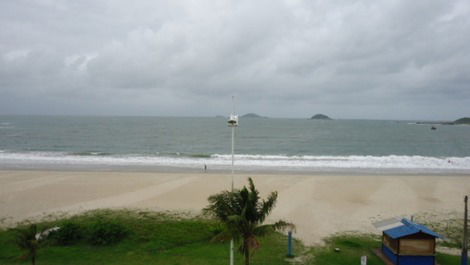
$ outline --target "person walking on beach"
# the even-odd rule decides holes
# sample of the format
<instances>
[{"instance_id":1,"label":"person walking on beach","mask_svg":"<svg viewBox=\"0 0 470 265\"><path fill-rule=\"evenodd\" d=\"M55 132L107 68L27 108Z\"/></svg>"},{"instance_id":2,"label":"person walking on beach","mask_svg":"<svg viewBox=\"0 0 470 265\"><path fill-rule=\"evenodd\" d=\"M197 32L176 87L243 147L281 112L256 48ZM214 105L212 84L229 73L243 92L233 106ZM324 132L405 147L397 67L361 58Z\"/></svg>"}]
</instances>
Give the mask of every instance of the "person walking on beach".
<instances>
[{"instance_id":1,"label":"person walking on beach","mask_svg":"<svg viewBox=\"0 0 470 265\"><path fill-rule=\"evenodd\" d=\"M207 166L208 165L204 164L204 172L208 171L207 170Z\"/></svg>"}]
</instances>

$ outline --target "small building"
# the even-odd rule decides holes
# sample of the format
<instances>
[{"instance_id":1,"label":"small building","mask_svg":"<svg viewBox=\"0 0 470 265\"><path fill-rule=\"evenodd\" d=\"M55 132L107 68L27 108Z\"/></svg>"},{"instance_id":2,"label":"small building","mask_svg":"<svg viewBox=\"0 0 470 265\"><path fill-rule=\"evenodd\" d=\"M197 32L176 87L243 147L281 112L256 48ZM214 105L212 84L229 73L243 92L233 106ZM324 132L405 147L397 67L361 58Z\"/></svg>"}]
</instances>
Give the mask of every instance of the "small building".
<instances>
[{"instance_id":1,"label":"small building","mask_svg":"<svg viewBox=\"0 0 470 265\"><path fill-rule=\"evenodd\" d=\"M417 224L405 218L401 220L401 225L388 229L383 231L382 244L382 252L393 264L400 265L436 265L435 253L436 243L436 238L441 238L440 235L423 225Z\"/></svg>"}]
</instances>

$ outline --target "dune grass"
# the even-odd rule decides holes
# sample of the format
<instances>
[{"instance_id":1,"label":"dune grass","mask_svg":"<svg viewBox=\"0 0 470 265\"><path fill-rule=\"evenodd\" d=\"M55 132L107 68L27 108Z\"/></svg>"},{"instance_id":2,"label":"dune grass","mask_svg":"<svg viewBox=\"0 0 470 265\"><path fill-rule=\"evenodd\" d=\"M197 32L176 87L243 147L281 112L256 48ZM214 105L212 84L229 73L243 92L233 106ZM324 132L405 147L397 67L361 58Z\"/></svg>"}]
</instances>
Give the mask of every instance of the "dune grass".
<instances>
[{"instance_id":1,"label":"dune grass","mask_svg":"<svg viewBox=\"0 0 470 265\"><path fill-rule=\"evenodd\" d=\"M228 264L229 243L214 242L210 241L220 230L220 224L212 220L196 217L191 217L173 214L149 212L100 210L86 213L81 215L49 221L38 222L38 227L43 228L73 223L79 226L81 235L66 245L59 245L52 235L47 245L41 248L38 254L37 264L41 265L68 264L80 265L105 264L125 265L142 264L196 264ZM253 255L253 264L289 264L285 259L286 251L286 236L277 233L261 239L261 248ZM1 230L0 235L0 264L4 265L17 264L30 264L29 260L21 259L22 253L14 244L15 233L11 230ZM91 243L90 235L97 223L118 224L126 229L126 236L121 240L103 245ZM241 264L243 259L241 255L236 253L237 264Z\"/></svg>"},{"instance_id":2,"label":"dune grass","mask_svg":"<svg viewBox=\"0 0 470 265\"><path fill-rule=\"evenodd\" d=\"M441 240L440 245L442 246L454 248L462 248L463 226L463 219L460 213L454 212L450 212L445 215L438 215L427 213L423 213L416 217L421 223L429 227L433 230L444 236L445 240Z\"/></svg>"},{"instance_id":3,"label":"dune grass","mask_svg":"<svg viewBox=\"0 0 470 265\"><path fill-rule=\"evenodd\" d=\"M229 248L229 242L212 242L211 240L221 229L220 224L213 220L181 214L123 210L98 210L71 217L58 217L57 219L37 222L39 229L56 226L63 226L73 224L80 228L77 230L71 229L73 236L68 235L72 240L63 244L59 244L57 237L51 236L49 243L40 249L37 261L37 265L90 265L99 264L122 265L160 264L165 265L182 265L186 264L203 265L207 264L224 265L228 264ZM275 233L260 239L261 248L253 254L252 264L259 265L285 265L289 264L328 265L360 264L360 257L364 255L368 256L368 265L380 265L384 264L372 251L380 247L380 238L374 235L352 234L339 234L326 239L324 246L308 248L303 246L300 241L295 243L295 259L286 259L287 239L285 235L279 233ZM5 265L31 264L29 260L20 258L23 253L17 248L14 242L15 236L14 231L3 228L0 232L0 264ZM114 229L124 229L125 233L123 238L116 238L114 242L100 244L90 239L98 224L118 224L118 226L108 226ZM438 253L437 258L439 265L459 265L459 257ZM243 256L236 252L236 264L243 264ZM22 227L27 223L18 225ZM334 249L339 248L339 253Z\"/></svg>"}]
</instances>

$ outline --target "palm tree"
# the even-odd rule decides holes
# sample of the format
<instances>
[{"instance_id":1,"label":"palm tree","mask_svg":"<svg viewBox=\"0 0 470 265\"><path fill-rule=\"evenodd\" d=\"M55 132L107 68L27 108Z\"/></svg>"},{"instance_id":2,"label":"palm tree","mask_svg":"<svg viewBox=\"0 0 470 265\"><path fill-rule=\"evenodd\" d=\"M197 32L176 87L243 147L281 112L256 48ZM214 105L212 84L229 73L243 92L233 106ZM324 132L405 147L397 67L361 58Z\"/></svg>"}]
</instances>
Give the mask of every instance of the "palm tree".
<instances>
[{"instance_id":1,"label":"palm tree","mask_svg":"<svg viewBox=\"0 0 470 265\"><path fill-rule=\"evenodd\" d=\"M27 227L13 229L16 233L16 243L19 248L28 252L23 256L31 258L32 265L35 265L37 254L38 249L45 243L48 236L53 232L58 231L61 227L54 227L46 229L42 232L38 231L37 224L32 224Z\"/></svg>"},{"instance_id":2,"label":"palm tree","mask_svg":"<svg viewBox=\"0 0 470 265\"><path fill-rule=\"evenodd\" d=\"M265 235L269 233L289 227L293 227L293 225L283 221L279 221L273 224L262 224L274 207L277 199L277 192L271 192L268 196L266 200L260 200L259 193L256 189L252 179L249 177L249 187L244 187L240 190L226 191L210 196L208 200L210 204L203 211L217 218L226 225L227 230L216 236L216 239L223 239L232 238L240 243L239 251L244 255L245 261L245 265L249 265L252 251L260 247L257 237Z\"/></svg>"},{"instance_id":3,"label":"palm tree","mask_svg":"<svg viewBox=\"0 0 470 265\"><path fill-rule=\"evenodd\" d=\"M35 265L37 254L37 252L40 247L41 241L38 235L38 230L36 224L31 224L30 226L23 228L19 229L15 229L17 235L16 238L16 243L19 248L28 252L23 256L31 259L32 265Z\"/></svg>"}]
</instances>

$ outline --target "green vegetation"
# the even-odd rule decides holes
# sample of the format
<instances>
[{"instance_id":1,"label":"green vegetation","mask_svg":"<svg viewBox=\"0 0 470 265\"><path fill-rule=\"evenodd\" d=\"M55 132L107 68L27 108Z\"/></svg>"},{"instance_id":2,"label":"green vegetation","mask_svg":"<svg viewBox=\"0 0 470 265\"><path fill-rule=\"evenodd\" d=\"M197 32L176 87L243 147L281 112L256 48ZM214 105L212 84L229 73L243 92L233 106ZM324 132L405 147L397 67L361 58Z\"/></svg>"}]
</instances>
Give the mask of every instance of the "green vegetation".
<instances>
[{"instance_id":1,"label":"green vegetation","mask_svg":"<svg viewBox=\"0 0 470 265\"><path fill-rule=\"evenodd\" d=\"M179 214L121 210L120 211L101 210L89 212L76 216L49 221L43 221L36 224L39 230L55 226L68 227L51 234L47 244L38 250L36 264L40 265L71 264L77 265L110 264L120 265L155 264L196 264L219 264L227 265L228 259L229 243L211 242L212 237L221 232L221 224L215 221L197 217L190 217ZM253 258L253 264L289 264L285 261L286 249L286 236L276 233L259 240L263 246ZM0 230L0 264L4 265L23 264L31 264L31 260L24 256L24 251L16 246L15 241L17 235L15 229ZM102 234L101 230L121 231L122 226L126 228L124 237L117 237L112 241L105 244L93 245L92 237ZM244 257L236 253L236 261L239 265ZM29 227L21 224L18 228Z\"/></svg>"},{"instance_id":2,"label":"green vegetation","mask_svg":"<svg viewBox=\"0 0 470 265\"><path fill-rule=\"evenodd\" d=\"M449 255L447 254L438 253L437 256L437 260L438 264L443 265L459 265L461 264L460 260L460 256Z\"/></svg>"},{"instance_id":3,"label":"green vegetation","mask_svg":"<svg viewBox=\"0 0 470 265\"><path fill-rule=\"evenodd\" d=\"M256 189L252 179L249 177L249 189L245 186L240 190L226 191L210 196L209 199L210 205L204 210L214 216L224 224L226 229L218 234L215 238L232 239L240 243L239 250L245 257L245 265L249 265L253 251L261 247L258 237L264 236L280 229L294 226L283 221L279 221L274 224L262 224L274 207L277 199L277 192L271 192L266 200L260 200L259 193Z\"/></svg>"},{"instance_id":4,"label":"green vegetation","mask_svg":"<svg viewBox=\"0 0 470 265\"><path fill-rule=\"evenodd\" d=\"M309 119L316 120L332 120L331 118L326 115L322 114L317 114L313 116Z\"/></svg>"},{"instance_id":5,"label":"green vegetation","mask_svg":"<svg viewBox=\"0 0 470 265\"><path fill-rule=\"evenodd\" d=\"M469 117L465 117L454 121L454 124L470 124L470 119Z\"/></svg>"},{"instance_id":6,"label":"green vegetation","mask_svg":"<svg viewBox=\"0 0 470 265\"><path fill-rule=\"evenodd\" d=\"M311 265L331 265L356 264L360 264L360 258L364 255L368 257L368 265L379 265L385 264L372 252L376 249L380 248L380 240L377 236L367 235L343 234L345 235L335 235L325 240L326 244L324 247L314 248L311 253L314 257ZM339 251L335 251L335 247L339 249Z\"/></svg>"},{"instance_id":7,"label":"green vegetation","mask_svg":"<svg viewBox=\"0 0 470 265\"><path fill-rule=\"evenodd\" d=\"M248 113L240 117L243 118L268 118L263 116L262 116L255 113Z\"/></svg>"},{"instance_id":8,"label":"green vegetation","mask_svg":"<svg viewBox=\"0 0 470 265\"><path fill-rule=\"evenodd\" d=\"M107 220L106 221L98 220L89 228L89 243L93 245L109 245L114 244L121 241L127 236L129 232L127 231L126 227L119 223L114 221L114 222ZM79 236L79 234L68 233L74 236Z\"/></svg>"},{"instance_id":9,"label":"green vegetation","mask_svg":"<svg viewBox=\"0 0 470 265\"><path fill-rule=\"evenodd\" d=\"M61 230L51 234L46 243L38 249L36 264L41 265L91 265L95 264L128 265L161 264L161 265L192 264L197 265L214 264L227 265L229 244L211 241L215 235L220 234L223 228L217 221L196 217L188 217L181 214L120 210L121 211L100 210L89 212L76 216L49 221L38 222L36 230L41 231L56 226L62 226ZM385 264L372 252L380 247L380 237L371 235L345 234L333 236L325 240L325 246L320 247L306 248L298 241L295 245L296 259L286 259L287 245L287 239L283 234L273 233L259 239L259 244L263 246L252 257L252 263L259 265L277 265L298 264L313 265L360 264L360 256L367 255L369 265ZM22 224L14 229L0 230L0 265L22 265L31 264L31 257L27 255L25 251L17 246L18 229L30 229L30 225ZM92 226L98 222L117 224L126 228L126 236L107 245L92 245L90 239L93 231ZM442 265L460 265L460 257L438 253L437 258L438 263ZM244 257L236 252L235 260L236 264L242 264ZM339 248L339 253L334 249Z\"/></svg>"},{"instance_id":10,"label":"green vegetation","mask_svg":"<svg viewBox=\"0 0 470 265\"><path fill-rule=\"evenodd\" d=\"M313 265L333 265L356 264L360 264L360 257L366 255L368 258L368 265L386 265L374 252L374 250L379 249L381 245L380 237L374 235L352 234L339 234L331 237L325 240L326 244L324 247L313 248L309 254L314 258L306 264ZM437 262L441 265L456 265L460 264L460 258L456 256L438 253L437 256ZM335 251L335 248L339 248L339 251Z\"/></svg>"},{"instance_id":11,"label":"green vegetation","mask_svg":"<svg viewBox=\"0 0 470 265\"><path fill-rule=\"evenodd\" d=\"M21 227L14 230L15 236L15 242L18 247L26 253L22 256L31 260L32 265L35 265L36 257L37 257L37 253L43 242L39 237L35 236L40 232L37 228L37 225L33 224L25 227Z\"/></svg>"},{"instance_id":12,"label":"green vegetation","mask_svg":"<svg viewBox=\"0 0 470 265\"><path fill-rule=\"evenodd\" d=\"M141 211L117 210L98 210L71 217L62 217L55 220L37 222L36 231L41 231L59 225L61 229L51 234L38 250L36 264L41 265L92 265L96 264L129 265L160 264L165 265L187 264L202 265L208 264L223 265L228 264L229 242L215 242L211 240L223 230L222 224L214 220L177 214ZM344 234L332 236L325 241L325 246L309 248L302 246L301 242L296 242L295 247L296 258L287 260L287 237L279 233L272 233L258 239L261 247L252 258L252 264L263 265L284 265L291 264L322 265L359 264L361 255L368 255L368 265L384 264L372 251L380 247L380 238L372 235ZM0 265L24 265L31 264L31 258L24 249L17 247L18 231L29 231L31 224L21 224L14 229L0 230ZM92 239L97 223L106 225L104 230L119 231L124 227L125 235L105 244L93 245ZM459 257L440 253L436 256L440 265L460 265ZM236 252L236 264L243 264L244 256ZM35 234L31 231L28 235ZM334 249L339 248L339 253Z\"/></svg>"},{"instance_id":13,"label":"green vegetation","mask_svg":"<svg viewBox=\"0 0 470 265\"><path fill-rule=\"evenodd\" d=\"M60 230L57 231L50 235L49 239L55 241L56 244L66 246L66 245L70 245L76 242L77 242L84 237L83 233L81 229L79 224L68 221L61 224L60 225Z\"/></svg>"}]
</instances>

